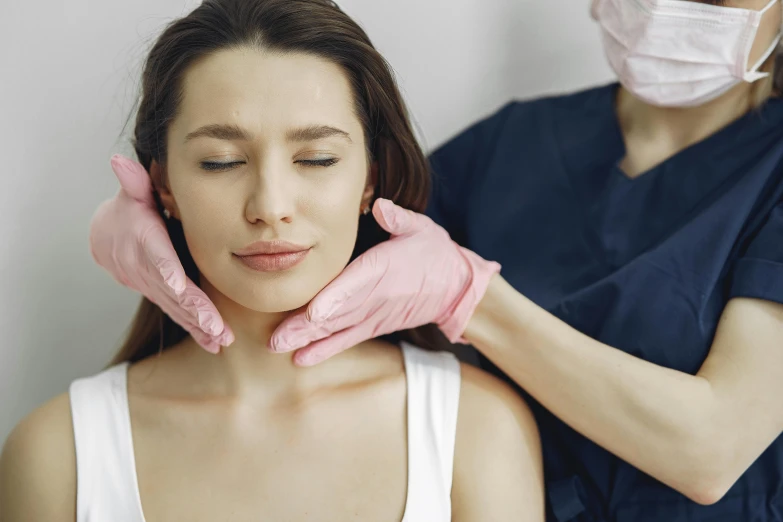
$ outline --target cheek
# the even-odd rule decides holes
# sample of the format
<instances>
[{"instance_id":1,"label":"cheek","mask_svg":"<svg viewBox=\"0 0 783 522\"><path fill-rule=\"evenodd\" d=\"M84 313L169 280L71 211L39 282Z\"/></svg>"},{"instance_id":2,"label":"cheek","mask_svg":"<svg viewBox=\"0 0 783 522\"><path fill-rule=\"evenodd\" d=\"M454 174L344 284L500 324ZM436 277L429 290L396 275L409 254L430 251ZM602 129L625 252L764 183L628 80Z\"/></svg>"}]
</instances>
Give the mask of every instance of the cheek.
<instances>
[{"instance_id":1,"label":"cheek","mask_svg":"<svg viewBox=\"0 0 783 522\"><path fill-rule=\"evenodd\" d=\"M366 174L361 170L357 170L348 175L337 174L320 182L302 203L303 208L314 226L319 230L320 242L320 248L332 258L342 260L343 264L347 263L355 244L360 212L360 207L366 181Z\"/></svg>"},{"instance_id":2,"label":"cheek","mask_svg":"<svg viewBox=\"0 0 783 522\"><path fill-rule=\"evenodd\" d=\"M368 168L365 154L351 154L334 166L325 168L316 168L303 171L298 179L297 186L292 192L297 193L299 197L299 203L304 216L328 227L338 224L344 226L347 221L358 220L360 204L368 179Z\"/></svg>"},{"instance_id":3,"label":"cheek","mask_svg":"<svg viewBox=\"0 0 783 522\"><path fill-rule=\"evenodd\" d=\"M231 237L231 229L236 228L237 212L237 206L241 204L241 197L217 183L210 180L191 180L178 186L172 183L172 192L175 197L187 243L192 256L198 265L210 264L210 259L221 254L227 238Z\"/></svg>"},{"instance_id":4,"label":"cheek","mask_svg":"<svg viewBox=\"0 0 783 522\"><path fill-rule=\"evenodd\" d=\"M355 182L349 182L335 178L311 187L300 199L300 205L304 213L319 222L328 225L334 222L342 223L353 218L358 218L362 194L362 188Z\"/></svg>"}]
</instances>

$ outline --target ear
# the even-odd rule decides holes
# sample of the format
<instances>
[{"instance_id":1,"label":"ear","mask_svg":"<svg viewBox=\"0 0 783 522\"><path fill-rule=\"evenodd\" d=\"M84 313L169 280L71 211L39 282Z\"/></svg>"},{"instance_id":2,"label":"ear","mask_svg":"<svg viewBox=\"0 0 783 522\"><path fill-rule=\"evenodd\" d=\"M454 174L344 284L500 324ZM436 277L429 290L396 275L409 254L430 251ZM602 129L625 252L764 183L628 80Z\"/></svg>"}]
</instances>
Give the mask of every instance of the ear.
<instances>
[{"instance_id":1,"label":"ear","mask_svg":"<svg viewBox=\"0 0 783 522\"><path fill-rule=\"evenodd\" d=\"M369 167L366 186L362 198L362 208L368 207L372 203L372 199L378 182L378 162L373 162Z\"/></svg>"},{"instance_id":2,"label":"ear","mask_svg":"<svg viewBox=\"0 0 783 522\"><path fill-rule=\"evenodd\" d=\"M165 209L168 210L173 218L180 219L177 205L174 197L169 188L166 175L165 168L160 165L156 160L152 160L150 167L150 175L154 189L156 190Z\"/></svg>"}]
</instances>

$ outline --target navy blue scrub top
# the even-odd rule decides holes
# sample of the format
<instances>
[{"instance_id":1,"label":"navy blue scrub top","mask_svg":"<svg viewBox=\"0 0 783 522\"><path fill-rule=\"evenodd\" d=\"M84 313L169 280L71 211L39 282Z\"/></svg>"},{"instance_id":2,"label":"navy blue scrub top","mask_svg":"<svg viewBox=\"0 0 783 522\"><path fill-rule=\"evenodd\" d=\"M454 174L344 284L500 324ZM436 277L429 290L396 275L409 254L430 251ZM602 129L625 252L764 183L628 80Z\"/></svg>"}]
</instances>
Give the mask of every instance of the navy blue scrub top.
<instances>
[{"instance_id":1,"label":"navy blue scrub top","mask_svg":"<svg viewBox=\"0 0 783 522\"><path fill-rule=\"evenodd\" d=\"M617 166L626 153L614 106L616 84L570 95L509 104L455 137L431 155L434 187L427 213L450 233L453 239L487 259L502 263L502 276L521 293L573 327L599 341L658 365L695 375L707 356L722 312L731 297L749 297L783 303L783 100L774 99L714 134L632 180ZM527 399L537 418L543 445L549 521L686 522L783 522L783 437L778 438L717 505L701 506L629 465L570 428L516 386ZM510 379L482 355L480 366L511 383Z\"/></svg>"}]
</instances>

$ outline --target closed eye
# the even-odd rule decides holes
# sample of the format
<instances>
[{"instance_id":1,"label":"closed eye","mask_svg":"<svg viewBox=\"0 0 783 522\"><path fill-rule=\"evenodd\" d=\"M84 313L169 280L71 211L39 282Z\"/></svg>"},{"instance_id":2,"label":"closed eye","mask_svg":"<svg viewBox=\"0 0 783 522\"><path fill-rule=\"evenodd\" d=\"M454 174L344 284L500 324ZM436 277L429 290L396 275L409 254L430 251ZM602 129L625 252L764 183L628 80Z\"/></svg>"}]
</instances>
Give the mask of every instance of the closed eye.
<instances>
[{"instance_id":1,"label":"closed eye","mask_svg":"<svg viewBox=\"0 0 783 522\"><path fill-rule=\"evenodd\" d=\"M215 172L230 170L234 167L245 163L244 161L228 162L215 162L205 161L200 163L201 168L206 171ZM311 160L299 160L295 162L308 167L331 167L339 161L337 158L325 158L327 159Z\"/></svg>"},{"instance_id":2,"label":"closed eye","mask_svg":"<svg viewBox=\"0 0 783 522\"><path fill-rule=\"evenodd\" d=\"M200 163L202 169L208 171L221 171L228 170L237 165L245 163L240 161L234 162L210 162L206 161Z\"/></svg>"},{"instance_id":3,"label":"closed eye","mask_svg":"<svg viewBox=\"0 0 783 522\"><path fill-rule=\"evenodd\" d=\"M299 160L296 162L305 166L316 167L329 167L337 163L339 161L335 158L325 158L327 159L311 160Z\"/></svg>"}]
</instances>

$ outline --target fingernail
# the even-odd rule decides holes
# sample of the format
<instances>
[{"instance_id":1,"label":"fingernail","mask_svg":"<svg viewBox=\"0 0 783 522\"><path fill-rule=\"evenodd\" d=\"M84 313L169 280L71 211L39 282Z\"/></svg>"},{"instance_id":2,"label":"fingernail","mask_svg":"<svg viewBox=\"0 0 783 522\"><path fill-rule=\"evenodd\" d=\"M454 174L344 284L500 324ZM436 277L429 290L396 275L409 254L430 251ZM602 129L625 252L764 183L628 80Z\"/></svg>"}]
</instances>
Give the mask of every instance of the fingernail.
<instances>
[{"instance_id":1,"label":"fingernail","mask_svg":"<svg viewBox=\"0 0 783 522\"><path fill-rule=\"evenodd\" d=\"M387 200L378 200L378 205L381 212L384 218L388 220L390 216L390 207Z\"/></svg>"},{"instance_id":2,"label":"fingernail","mask_svg":"<svg viewBox=\"0 0 783 522\"><path fill-rule=\"evenodd\" d=\"M124 160L123 156L119 154L115 154L110 158L110 162L111 164L116 166L118 165L122 165Z\"/></svg>"},{"instance_id":3,"label":"fingernail","mask_svg":"<svg viewBox=\"0 0 783 522\"><path fill-rule=\"evenodd\" d=\"M301 348L306 344L299 341L293 341L295 342L290 342L282 346L278 351L282 353L288 353L297 350Z\"/></svg>"},{"instance_id":4,"label":"fingernail","mask_svg":"<svg viewBox=\"0 0 783 522\"><path fill-rule=\"evenodd\" d=\"M347 293L343 292L340 296L333 300L328 309L324 306L323 306L316 310L310 315L308 328L314 327L319 328L335 313L335 311L340 309L350 297ZM301 330L306 330L306 327Z\"/></svg>"},{"instance_id":5,"label":"fingernail","mask_svg":"<svg viewBox=\"0 0 783 522\"><path fill-rule=\"evenodd\" d=\"M233 334L229 332L224 332L221 337L219 342L221 346L230 346L234 341L235 340Z\"/></svg>"},{"instance_id":6,"label":"fingernail","mask_svg":"<svg viewBox=\"0 0 783 522\"><path fill-rule=\"evenodd\" d=\"M277 339L271 339L269 344L269 348L272 352L279 353L287 351L288 343L281 341Z\"/></svg>"},{"instance_id":7,"label":"fingernail","mask_svg":"<svg viewBox=\"0 0 783 522\"><path fill-rule=\"evenodd\" d=\"M210 320L205 322L201 324L201 328L210 335L214 337L217 337L221 335L222 330L215 324L214 320L210 319Z\"/></svg>"},{"instance_id":8,"label":"fingernail","mask_svg":"<svg viewBox=\"0 0 783 522\"><path fill-rule=\"evenodd\" d=\"M164 282L178 295L182 294L186 288L186 282L176 270L171 270L164 278Z\"/></svg>"},{"instance_id":9,"label":"fingernail","mask_svg":"<svg viewBox=\"0 0 783 522\"><path fill-rule=\"evenodd\" d=\"M324 311L319 311L313 313L309 318L310 324L318 326L325 321L328 315Z\"/></svg>"},{"instance_id":10,"label":"fingernail","mask_svg":"<svg viewBox=\"0 0 783 522\"><path fill-rule=\"evenodd\" d=\"M311 357L303 357L299 359L298 358L297 364L300 366L306 366L304 367L312 366L318 363L318 362L315 358Z\"/></svg>"},{"instance_id":11,"label":"fingernail","mask_svg":"<svg viewBox=\"0 0 783 522\"><path fill-rule=\"evenodd\" d=\"M221 328L217 324L217 322L212 314L208 312L203 312L199 311L197 315L200 328L204 331L208 333L213 336L217 336L221 334Z\"/></svg>"},{"instance_id":12,"label":"fingernail","mask_svg":"<svg viewBox=\"0 0 783 522\"><path fill-rule=\"evenodd\" d=\"M303 330L302 333L292 333L279 340L278 347L278 351L284 352L288 352L299 349L307 345L310 341L307 332Z\"/></svg>"}]
</instances>

